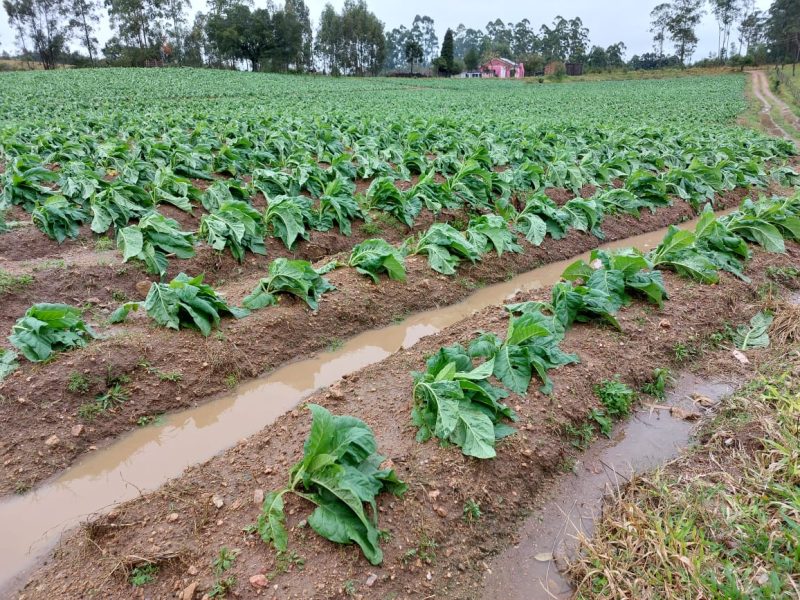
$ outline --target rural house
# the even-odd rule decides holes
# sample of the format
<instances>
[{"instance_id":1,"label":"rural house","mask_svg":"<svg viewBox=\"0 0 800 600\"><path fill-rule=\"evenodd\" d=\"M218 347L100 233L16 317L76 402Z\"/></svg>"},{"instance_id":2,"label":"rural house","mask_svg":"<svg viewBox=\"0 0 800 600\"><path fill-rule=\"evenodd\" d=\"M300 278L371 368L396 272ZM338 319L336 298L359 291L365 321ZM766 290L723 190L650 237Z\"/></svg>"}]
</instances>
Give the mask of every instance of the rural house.
<instances>
[{"instance_id":1,"label":"rural house","mask_svg":"<svg viewBox=\"0 0 800 600\"><path fill-rule=\"evenodd\" d=\"M485 75L501 78L523 78L525 74L523 63L516 63L508 59L497 57L490 60L481 66L481 72Z\"/></svg>"}]
</instances>

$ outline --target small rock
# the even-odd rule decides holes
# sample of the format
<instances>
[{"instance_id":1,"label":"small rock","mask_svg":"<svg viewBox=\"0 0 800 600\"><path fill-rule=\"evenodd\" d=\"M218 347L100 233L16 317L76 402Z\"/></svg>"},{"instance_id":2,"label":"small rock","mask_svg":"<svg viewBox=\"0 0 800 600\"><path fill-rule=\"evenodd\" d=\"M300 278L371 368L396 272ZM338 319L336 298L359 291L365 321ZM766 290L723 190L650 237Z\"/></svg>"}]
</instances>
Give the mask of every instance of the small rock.
<instances>
[{"instance_id":1,"label":"small rock","mask_svg":"<svg viewBox=\"0 0 800 600\"><path fill-rule=\"evenodd\" d=\"M371 573L368 577L366 581L366 586L368 587L372 587L377 580L377 578L378 578L376 574Z\"/></svg>"},{"instance_id":2,"label":"small rock","mask_svg":"<svg viewBox=\"0 0 800 600\"><path fill-rule=\"evenodd\" d=\"M224 501L219 495L215 494L214 494L211 499L212 502L217 509L221 509L224 505Z\"/></svg>"},{"instance_id":3,"label":"small rock","mask_svg":"<svg viewBox=\"0 0 800 600\"><path fill-rule=\"evenodd\" d=\"M662 319L659 323L659 327L663 329L670 329L671 325L670 321L666 319Z\"/></svg>"},{"instance_id":4,"label":"small rock","mask_svg":"<svg viewBox=\"0 0 800 600\"><path fill-rule=\"evenodd\" d=\"M435 500L439 497L441 493L440 490L433 490L428 493L428 495L431 500Z\"/></svg>"},{"instance_id":5,"label":"small rock","mask_svg":"<svg viewBox=\"0 0 800 600\"><path fill-rule=\"evenodd\" d=\"M193 600L196 590L198 586L198 582L195 581L188 585L183 591L181 597L182 600Z\"/></svg>"},{"instance_id":6,"label":"small rock","mask_svg":"<svg viewBox=\"0 0 800 600\"><path fill-rule=\"evenodd\" d=\"M341 400L344 398L344 394L340 385L340 384L336 383L330 387L329 392L331 399L337 400Z\"/></svg>"},{"instance_id":7,"label":"small rock","mask_svg":"<svg viewBox=\"0 0 800 600\"><path fill-rule=\"evenodd\" d=\"M142 280L136 283L135 288L138 294L142 296L146 296L148 294L151 287L151 282L148 280Z\"/></svg>"},{"instance_id":8,"label":"small rock","mask_svg":"<svg viewBox=\"0 0 800 600\"><path fill-rule=\"evenodd\" d=\"M257 574L250 577L249 581L251 585L257 588L265 588L269 586L269 582L264 574Z\"/></svg>"},{"instance_id":9,"label":"small rock","mask_svg":"<svg viewBox=\"0 0 800 600\"><path fill-rule=\"evenodd\" d=\"M178 520L179 516L179 514L177 513L172 513L167 516L167 521L170 522L174 522Z\"/></svg>"},{"instance_id":10,"label":"small rock","mask_svg":"<svg viewBox=\"0 0 800 600\"><path fill-rule=\"evenodd\" d=\"M193 565L191 565L187 571L189 575L193 576L197 575L199 571L197 567Z\"/></svg>"},{"instance_id":11,"label":"small rock","mask_svg":"<svg viewBox=\"0 0 800 600\"><path fill-rule=\"evenodd\" d=\"M253 503L259 506L263 504L264 500L265 494L264 490L259 488L254 490L253 499Z\"/></svg>"},{"instance_id":12,"label":"small rock","mask_svg":"<svg viewBox=\"0 0 800 600\"><path fill-rule=\"evenodd\" d=\"M83 433L84 429L84 425L80 424L76 425L71 428L71 435L74 437L78 437Z\"/></svg>"},{"instance_id":13,"label":"small rock","mask_svg":"<svg viewBox=\"0 0 800 600\"><path fill-rule=\"evenodd\" d=\"M86 300L86 303L94 305L97 305L101 303L100 299L96 297L91 297Z\"/></svg>"},{"instance_id":14,"label":"small rock","mask_svg":"<svg viewBox=\"0 0 800 600\"><path fill-rule=\"evenodd\" d=\"M440 517L445 518L449 515L446 509L440 506L439 506L435 508L435 511Z\"/></svg>"},{"instance_id":15,"label":"small rock","mask_svg":"<svg viewBox=\"0 0 800 600\"><path fill-rule=\"evenodd\" d=\"M60 442L60 438L55 434L53 434L45 441L45 445L49 447L52 447L56 445Z\"/></svg>"},{"instance_id":16,"label":"small rock","mask_svg":"<svg viewBox=\"0 0 800 600\"><path fill-rule=\"evenodd\" d=\"M745 365L750 363L750 362L746 355L741 352L742 351L737 350L733 350L732 354L735 359L740 362L740 363Z\"/></svg>"}]
</instances>

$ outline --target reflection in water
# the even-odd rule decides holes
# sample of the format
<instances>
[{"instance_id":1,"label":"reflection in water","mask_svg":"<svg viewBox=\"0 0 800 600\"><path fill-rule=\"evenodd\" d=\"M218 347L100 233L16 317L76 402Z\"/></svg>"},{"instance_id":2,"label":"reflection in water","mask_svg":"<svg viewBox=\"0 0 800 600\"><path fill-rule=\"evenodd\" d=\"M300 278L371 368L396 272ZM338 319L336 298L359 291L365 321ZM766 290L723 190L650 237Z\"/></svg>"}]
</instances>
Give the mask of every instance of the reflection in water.
<instances>
[{"instance_id":1,"label":"reflection in water","mask_svg":"<svg viewBox=\"0 0 800 600\"><path fill-rule=\"evenodd\" d=\"M364 333L353 338L337 351L287 365L262 378L240 385L235 392L200 406L167 416L161 424L139 429L122 437L107 448L93 452L55 480L28 494L0 502L0 521L3 533L0 537L0 587L6 585L56 541L61 532L93 513L107 510L115 504L135 497L141 492L154 489L189 466L209 459L238 441L255 433L295 406L317 389L330 385L343 376L380 361L401 349L408 348L419 340L463 319L480 309L499 304L517 292L531 290L555 283L566 266L575 258L533 270L502 283L481 289L459 304L417 314L399 324ZM604 248L632 247L646 248L658 243L666 231L662 230L608 244ZM692 221L682 227L694 227Z\"/></svg>"}]
</instances>

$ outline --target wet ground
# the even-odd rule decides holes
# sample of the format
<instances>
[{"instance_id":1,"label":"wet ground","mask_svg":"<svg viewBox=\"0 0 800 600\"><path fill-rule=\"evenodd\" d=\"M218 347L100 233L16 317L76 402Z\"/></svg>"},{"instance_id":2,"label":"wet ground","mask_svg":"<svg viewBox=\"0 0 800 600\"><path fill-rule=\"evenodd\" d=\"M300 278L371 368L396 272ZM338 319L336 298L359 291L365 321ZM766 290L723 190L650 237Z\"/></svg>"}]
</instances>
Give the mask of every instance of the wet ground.
<instances>
[{"instance_id":1,"label":"wet ground","mask_svg":"<svg viewBox=\"0 0 800 600\"><path fill-rule=\"evenodd\" d=\"M634 474L651 470L677 456L689 443L695 418L717 401L734 390L732 382L712 382L690 375L683 375L661 404L641 407L630 420L617 426L611 439L594 443L575 466L573 473L563 475L556 481L542 507L528 518L519 534L519 542L497 557L489 566L491 571L484 580L484 600L527 600L572 598L573 590L567 579L559 573L576 550L580 536L591 536L595 519L599 516L604 496L612 494Z\"/></svg>"}]
</instances>

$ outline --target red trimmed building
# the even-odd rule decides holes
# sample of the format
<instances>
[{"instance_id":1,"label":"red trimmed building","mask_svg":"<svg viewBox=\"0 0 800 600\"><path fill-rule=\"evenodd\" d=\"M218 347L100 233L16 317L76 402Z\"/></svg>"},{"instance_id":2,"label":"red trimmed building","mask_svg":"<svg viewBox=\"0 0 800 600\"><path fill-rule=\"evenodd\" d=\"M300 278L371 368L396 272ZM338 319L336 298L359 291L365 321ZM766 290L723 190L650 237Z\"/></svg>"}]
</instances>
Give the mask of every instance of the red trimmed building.
<instances>
[{"instance_id":1,"label":"red trimmed building","mask_svg":"<svg viewBox=\"0 0 800 600\"><path fill-rule=\"evenodd\" d=\"M481 66L480 70L484 76L503 78L515 78L519 79L524 78L525 74L524 65L501 57L497 57L490 60Z\"/></svg>"}]
</instances>

